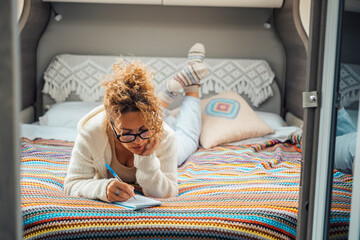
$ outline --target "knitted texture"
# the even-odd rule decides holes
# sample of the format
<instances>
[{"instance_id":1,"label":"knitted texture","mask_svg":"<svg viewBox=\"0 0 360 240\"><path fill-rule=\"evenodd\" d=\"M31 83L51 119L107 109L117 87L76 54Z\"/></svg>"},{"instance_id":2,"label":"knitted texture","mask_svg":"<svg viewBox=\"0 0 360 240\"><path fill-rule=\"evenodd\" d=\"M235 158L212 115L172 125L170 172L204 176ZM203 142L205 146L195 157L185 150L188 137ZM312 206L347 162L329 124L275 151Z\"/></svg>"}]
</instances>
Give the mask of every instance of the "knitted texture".
<instances>
[{"instance_id":1,"label":"knitted texture","mask_svg":"<svg viewBox=\"0 0 360 240\"><path fill-rule=\"evenodd\" d=\"M188 58L187 63L189 64L202 63L204 59L206 53L204 45L200 43L195 43L190 49L188 54Z\"/></svg>"},{"instance_id":2,"label":"knitted texture","mask_svg":"<svg viewBox=\"0 0 360 240\"><path fill-rule=\"evenodd\" d=\"M44 83L43 93L47 94L57 102L63 102L73 93L79 96L80 100L85 101L97 101L102 98L104 94L104 90L100 85L103 76L112 72L112 68L114 63L120 60L120 57L112 56L96 56L64 54L55 57L49 65L44 74L45 85ZM248 96L253 106L257 107L267 99L274 95L271 86L273 82L275 75L268 63L264 60L230 59L214 59L208 58L203 62L208 70L208 75L200 81L201 87L200 95L212 93L220 93L230 91L234 91ZM154 84L158 93L166 81L181 71L187 65L188 58L130 57L122 57L123 61L128 63L135 60L139 60L148 66L150 70L155 72L154 77Z\"/></svg>"},{"instance_id":3,"label":"knitted texture","mask_svg":"<svg viewBox=\"0 0 360 240\"><path fill-rule=\"evenodd\" d=\"M177 92L181 90L186 87L191 87L194 85L199 85L200 80L204 78L207 74L207 70L205 65L201 63L192 63L194 64L189 64L172 78L169 79L164 85L161 92L158 95L160 99L168 103L170 103L177 94Z\"/></svg>"},{"instance_id":4,"label":"knitted texture","mask_svg":"<svg viewBox=\"0 0 360 240\"><path fill-rule=\"evenodd\" d=\"M341 64L340 67L340 71L339 92L341 101L341 105L345 107L349 106L353 103L359 101L360 81L360 65L354 64Z\"/></svg>"},{"instance_id":5,"label":"knitted texture","mask_svg":"<svg viewBox=\"0 0 360 240\"><path fill-rule=\"evenodd\" d=\"M80 196L92 199L100 199L107 202L106 189L109 183L113 179L107 179L107 171L104 163L110 164L111 160L112 152L105 126L104 125L107 119L103 105L94 109L80 120L78 126L78 134L76 139L76 143L72 151L72 155L64 184L64 191L71 196ZM167 125L163 124L163 133L161 136L158 148L156 150L156 154L152 154L148 156L142 156L134 154L134 166L136 169L136 178L138 183L142 186L143 190L147 195L157 197L176 196L178 191L177 180L177 168L176 139L175 132ZM102 180L95 180L94 177Z\"/></svg>"},{"instance_id":6,"label":"knitted texture","mask_svg":"<svg viewBox=\"0 0 360 240\"><path fill-rule=\"evenodd\" d=\"M22 208L24 239L295 239L298 207L301 164L301 153L295 148L296 142L279 143L272 141L254 146L219 146L208 150L200 149L189 158L178 170L179 197L159 199L163 203L160 207L148 208L138 211L132 211L104 202L67 196L63 192L63 183L71 153L73 143L54 140L44 140L40 139L33 141L22 139L21 184ZM334 176L334 194L337 200L334 206L336 214L332 215L330 231L333 236L343 234L348 229L350 212L352 177L335 171Z\"/></svg>"},{"instance_id":7,"label":"knitted texture","mask_svg":"<svg viewBox=\"0 0 360 240\"><path fill-rule=\"evenodd\" d=\"M194 92L198 93L199 92L200 86L199 84L195 84L188 86L184 87L184 91L185 93Z\"/></svg>"}]
</instances>

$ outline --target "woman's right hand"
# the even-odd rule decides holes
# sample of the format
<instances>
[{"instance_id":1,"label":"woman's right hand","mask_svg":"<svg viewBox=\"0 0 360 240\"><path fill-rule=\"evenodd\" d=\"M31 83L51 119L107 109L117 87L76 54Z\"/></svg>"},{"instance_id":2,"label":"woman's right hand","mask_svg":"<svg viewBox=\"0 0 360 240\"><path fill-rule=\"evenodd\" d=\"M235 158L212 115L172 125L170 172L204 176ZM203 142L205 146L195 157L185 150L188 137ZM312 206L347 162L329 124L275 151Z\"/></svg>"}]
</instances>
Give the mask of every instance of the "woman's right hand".
<instances>
[{"instance_id":1,"label":"woman's right hand","mask_svg":"<svg viewBox=\"0 0 360 240\"><path fill-rule=\"evenodd\" d=\"M119 181L115 179L108 184L106 192L108 200L111 202L120 201L120 202L125 201L135 196L134 189L134 187L126 183L122 182ZM118 192L118 196L117 194Z\"/></svg>"},{"instance_id":2,"label":"woman's right hand","mask_svg":"<svg viewBox=\"0 0 360 240\"><path fill-rule=\"evenodd\" d=\"M142 153L138 154L142 156L146 156L150 155L155 152L155 151L159 145L160 141L159 137L154 137L152 138L151 138L149 142L146 145Z\"/></svg>"}]
</instances>

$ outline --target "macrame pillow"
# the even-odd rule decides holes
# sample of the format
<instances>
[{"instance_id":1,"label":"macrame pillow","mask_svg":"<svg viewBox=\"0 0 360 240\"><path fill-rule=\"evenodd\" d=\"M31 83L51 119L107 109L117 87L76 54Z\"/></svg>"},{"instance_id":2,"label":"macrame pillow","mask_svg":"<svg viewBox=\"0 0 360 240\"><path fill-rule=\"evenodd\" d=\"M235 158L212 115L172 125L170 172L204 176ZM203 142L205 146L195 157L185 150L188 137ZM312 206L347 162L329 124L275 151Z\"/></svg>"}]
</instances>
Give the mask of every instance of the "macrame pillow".
<instances>
[{"instance_id":1,"label":"macrame pillow","mask_svg":"<svg viewBox=\"0 0 360 240\"><path fill-rule=\"evenodd\" d=\"M47 94L57 102L62 102L67 100L71 93L75 93L81 101L91 101L93 102L101 100L105 90L101 87L100 79L105 75L112 72L112 68L114 63L120 60L119 56L98 56L63 54L55 57L50 64L44 73L44 78L45 82L44 86L43 93ZM204 62L208 68L209 75L201 81L201 95L205 95L211 93L220 93L228 91L234 91L240 94L246 94L254 107L257 107L263 102L273 95L271 87L275 75L266 61L262 60L232 59L212 59L206 58ZM138 60L148 66L149 70L154 71L154 84L156 89L160 89L163 83L184 68L187 58L135 57L121 57L126 62Z\"/></svg>"},{"instance_id":2,"label":"macrame pillow","mask_svg":"<svg viewBox=\"0 0 360 240\"><path fill-rule=\"evenodd\" d=\"M360 65L352 64L341 64L340 71L339 94L340 92L341 103L344 107L348 107L349 106L353 103L359 101L360 81Z\"/></svg>"},{"instance_id":3,"label":"macrame pillow","mask_svg":"<svg viewBox=\"0 0 360 240\"><path fill-rule=\"evenodd\" d=\"M200 137L200 144L205 148L209 148L218 145L238 141L249 138L260 137L274 133L274 130L272 129L260 118L257 115L241 96L234 92L226 92L201 101L202 115L202 129Z\"/></svg>"}]
</instances>

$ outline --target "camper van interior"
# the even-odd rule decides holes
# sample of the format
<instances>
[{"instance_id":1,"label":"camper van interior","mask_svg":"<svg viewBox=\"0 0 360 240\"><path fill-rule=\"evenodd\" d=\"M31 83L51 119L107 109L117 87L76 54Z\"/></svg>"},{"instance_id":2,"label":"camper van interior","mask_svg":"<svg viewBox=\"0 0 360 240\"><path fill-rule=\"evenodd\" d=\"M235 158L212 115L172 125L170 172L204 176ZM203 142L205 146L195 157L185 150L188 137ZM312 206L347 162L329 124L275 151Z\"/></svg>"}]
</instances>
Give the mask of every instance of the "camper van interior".
<instances>
[{"instance_id":1,"label":"camper van interior","mask_svg":"<svg viewBox=\"0 0 360 240\"><path fill-rule=\"evenodd\" d=\"M360 69L360 0L324 1L298 0L96 0L6 0L1 3L2 24L4 31L1 44L12 50L6 52L12 61L1 73L10 73L9 82L2 80L0 100L11 99L1 108L2 113L10 110L14 113L5 119L1 132L5 138L14 140L1 142L4 168L1 180L11 179L1 190L3 197L1 209L15 217L1 217L1 235L8 239L358 239L360 235L358 210L360 201L359 184L359 138L357 134L359 107ZM208 73L200 82L199 92L201 105L201 131L197 150L177 167L178 195L170 197L150 197L161 202L161 206L149 207L134 211L104 200L71 195L64 190L64 184L80 128L79 122L90 112L102 105L105 92L103 84L104 78L112 73L117 62L129 63L139 61L154 75L152 80L156 94L162 91L164 84L186 67L190 58L189 49L197 42L206 47L202 61ZM185 93L181 90L168 107L175 120ZM132 184L136 194L143 195L142 186L135 181ZM8 92L9 85L18 90Z\"/></svg>"}]
</instances>

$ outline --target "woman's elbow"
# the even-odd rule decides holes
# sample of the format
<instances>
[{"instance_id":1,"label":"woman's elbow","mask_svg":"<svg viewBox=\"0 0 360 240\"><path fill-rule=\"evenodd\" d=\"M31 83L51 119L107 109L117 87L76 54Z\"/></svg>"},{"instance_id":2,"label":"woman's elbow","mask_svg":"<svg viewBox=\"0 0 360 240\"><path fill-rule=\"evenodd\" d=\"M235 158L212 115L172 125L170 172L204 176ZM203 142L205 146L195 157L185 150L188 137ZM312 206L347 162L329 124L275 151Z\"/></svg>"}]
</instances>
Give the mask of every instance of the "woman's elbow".
<instances>
[{"instance_id":1,"label":"woman's elbow","mask_svg":"<svg viewBox=\"0 0 360 240\"><path fill-rule=\"evenodd\" d=\"M177 188L166 198L177 197L178 195L178 188Z\"/></svg>"},{"instance_id":2,"label":"woman's elbow","mask_svg":"<svg viewBox=\"0 0 360 240\"><path fill-rule=\"evenodd\" d=\"M73 191L72 192L74 184L73 180L72 182L70 178L66 177L64 183L63 188L64 186L64 192L65 194L70 196L74 196Z\"/></svg>"},{"instance_id":3,"label":"woman's elbow","mask_svg":"<svg viewBox=\"0 0 360 240\"><path fill-rule=\"evenodd\" d=\"M177 183L173 183L168 192L164 198L166 198L177 197L178 196L179 188L178 190L178 185Z\"/></svg>"}]
</instances>

